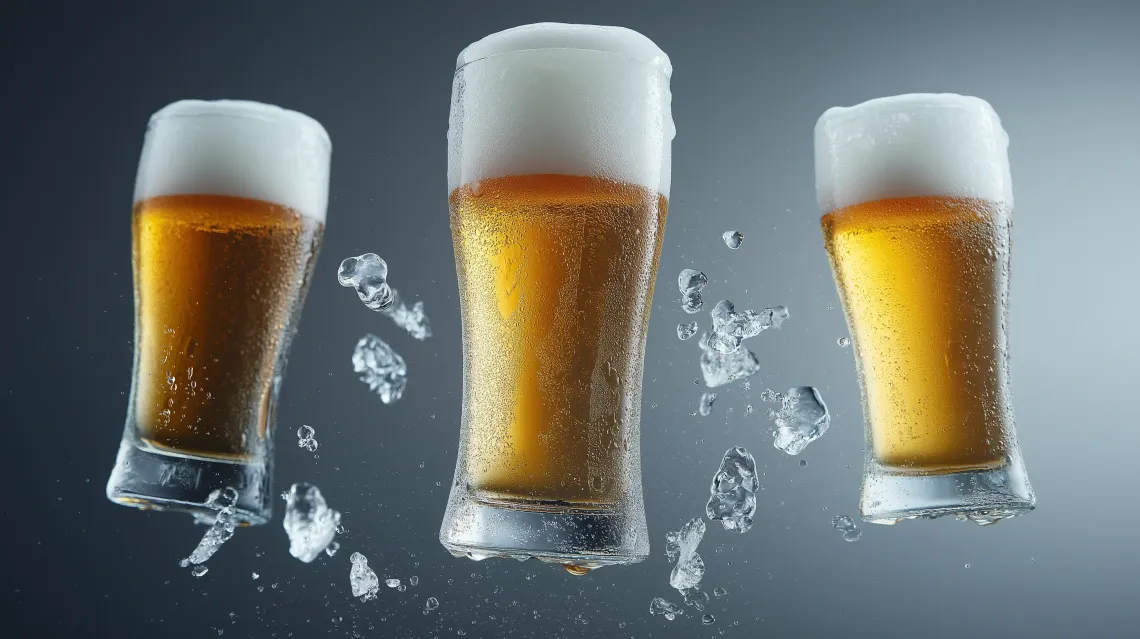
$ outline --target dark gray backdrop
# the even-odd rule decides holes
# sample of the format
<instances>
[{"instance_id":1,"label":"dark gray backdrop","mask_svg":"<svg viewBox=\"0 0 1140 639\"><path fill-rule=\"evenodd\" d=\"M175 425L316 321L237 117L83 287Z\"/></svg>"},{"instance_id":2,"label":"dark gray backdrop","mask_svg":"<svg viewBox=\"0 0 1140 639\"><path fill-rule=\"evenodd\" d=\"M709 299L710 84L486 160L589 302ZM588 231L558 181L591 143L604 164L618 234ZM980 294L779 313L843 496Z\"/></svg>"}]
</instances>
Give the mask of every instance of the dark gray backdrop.
<instances>
[{"instance_id":1,"label":"dark gray backdrop","mask_svg":"<svg viewBox=\"0 0 1140 639\"><path fill-rule=\"evenodd\" d=\"M5 276L0 424L5 428L2 589L4 636L310 637L314 636L471 637L961 636L1127 636L1136 630L1138 420L1132 407L1138 376L1136 183L1140 175L1140 2L536 2L507 3L7 3L0 11L3 246L0 271ZM539 563L454 560L436 542L457 443L461 373L459 311L445 197L445 134L454 57L468 42L505 27L541 20L619 24L644 32L673 57L675 138L673 196L648 344L642 454L653 557L637 567L605 569L580 579ZM280 414L277 486L316 481L348 526L340 555L305 566L290 557L280 522L241 532L215 556L201 580L176 566L203 533L184 516L140 513L108 504L102 492L119 440L129 387L132 327L129 220L133 179L147 116L169 101L187 97L256 99L298 109L323 121L335 142L326 243L289 366ZM951 521L909 522L891 529L862 524L863 540L848 545L829 524L835 514L856 514L863 429L851 352L835 344L846 332L822 247L813 190L812 125L824 108L912 90L976 94L991 101L1008 129L1017 203L1011 326L1013 377L1020 439L1040 508L1029 516L984 529ZM765 367L747 396L738 386L723 393L711 417L693 417L699 395L696 344L676 340L675 274L690 265L708 272L710 301L728 297L745 309L786 303L793 315L784 328L751 340ZM690 609L673 623L646 613L652 596L679 600L668 586L663 534L701 512L719 456L731 445L746 445L764 466L756 527L741 537L711 527L700 549L709 568L702 586L729 591L711 606L716 624L704 627ZM417 344L336 284L334 272L340 258L369 251L383 255L402 294L424 300L437 335ZM830 433L805 451L806 468L771 447L758 391L803 384L819 386L835 417ZM407 358L411 383L402 401L387 407L354 378L348 357L363 333L377 332ZM361 605L349 596L348 553L365 552L381 578L419 576L419 585ZM303 422L317 431L319 460L292 444ZM744 247L732 253L719 238L730 227L744 231ZM438 611L420 614L429 595L441 601Z\"/></svg>"}]
</instances>

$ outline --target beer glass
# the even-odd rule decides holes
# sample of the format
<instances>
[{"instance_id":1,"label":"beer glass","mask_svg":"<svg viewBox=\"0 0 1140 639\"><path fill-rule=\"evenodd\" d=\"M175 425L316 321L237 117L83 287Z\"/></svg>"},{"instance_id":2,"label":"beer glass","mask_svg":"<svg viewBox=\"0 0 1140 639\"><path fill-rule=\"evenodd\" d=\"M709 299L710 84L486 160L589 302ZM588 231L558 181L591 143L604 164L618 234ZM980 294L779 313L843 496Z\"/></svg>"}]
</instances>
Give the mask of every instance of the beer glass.
<instances>
[{"instance_id":1,"label":"beer glass","mask_svg":"<svg viewBox=\"0 0 1140 639\"><path fill-rule=\"evenodd\" d=\"M472 44L460 54L454 79L449 127L449 203L462 311L464 354L464 390L460 446L452 490L440 534L441 543L456 556L531 558L560 564L576 575L600 566L638 562L649 554L639 460L640 402L646 332L668 201L672 137L668 57L643 35L625 28L537 23L500 32Z\"/></svg>"},{"instance_id":2,"label":"beer glass","mask_svg":"<svg viewBox=\"0 0 1140 639\"><path fill-rule=\"evenodd\" d=\"M894 523L905 518L930 518L951 514L986 525L1033 509L1035 501L1019 451L1009 381L1007 336L1010 242L1013 201L1005 132L991 105L978 98L941 94L888 97L823 113L815 128L816 185L824 240L852 339L866 422L865 469L860 508L863 519L876 523Z\"/></svg>"},{"instance_id":3,"label":"beer glass","mask_svg":"<svg viewBox=\"0 0 1140 639\"><path fill-rule=\"evenodd\" d=\"M326 213L331 143L322 125L307 116L270 105L235 101L180 101L155 112L148 125L136 179L133 213L133 267L136 316L134 370L126 423L117 459L106 489L109 500L142 508L186 511L209 519L215 515L206 501L213 490L236 489L235 519L250 525L270 519L274 413L287 355L320 246Z\"/></svg>"}]
</instances>

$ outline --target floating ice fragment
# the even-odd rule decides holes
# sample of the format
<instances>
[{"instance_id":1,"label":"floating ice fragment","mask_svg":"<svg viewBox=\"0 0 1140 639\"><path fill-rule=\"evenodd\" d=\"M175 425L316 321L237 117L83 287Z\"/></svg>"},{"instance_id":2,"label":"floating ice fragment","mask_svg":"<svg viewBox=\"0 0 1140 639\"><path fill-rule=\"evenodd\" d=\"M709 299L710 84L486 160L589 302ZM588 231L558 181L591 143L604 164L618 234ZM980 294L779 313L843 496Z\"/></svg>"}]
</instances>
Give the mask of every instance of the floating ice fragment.
<instances>
[{"instance_id":1,"label":"floating ice fragment","mask_svg":"<svg viewBox=\"0 0 1140 639\"><path fill-rule=\"evenodd\" d=\"M708 338L708 343L711 348L722 354L733 353L740 345L741 341L755 336L772 327L779 328L789 315L787 308L783 306L767 308L760 312L749 310L738 314L732 302L728 300L721 300L711 312L712 328Z\"/></svg>"},{"instance_id":2,"label":"floating ice fragment","mask_svg":"<svg viewBox=\"0 0 1140 639\"><path fill-rule=\"evenodd\" d=\"M754 457L745 449L738 446L727 450L710 486L711 495L706 506L706 514L711 521L720 521L724 529L732 532L743 533L752 528L756 505L756 493L759 488Z\"/></svg>"},{"instance_id":3,"label":"floating ice fragment","mask_svg":"<svg viewBox=\"0 0 1140 639\"><path fill-rule=\"evenodd\" d=\"M694 314L700 311L703 306L701 291L707 283L707 279L704 273L693 269L683 269L678 276L678 284L682 297L681 302L682 308L686 313Z\"/></svg>"},{"instance_id":4,"label":"floating ice fragment","mask_svg":"<svg viewBox=\"0 0 1140 639\"><path fill-rule=\"evenodd\" d=\"M706 614L702 616L702 625L710 625L715 623L715 617L711 614Z\"/></svg>"},{"instance_id":5,"label":"floating ice fragment","mask_svg":"<svg viewBox=\"0 0 1140 639\"><path fill-rule=\"evenodd\" d=\"M379 395L382 403L389 404L400 399L407 385L407 369L403 358L398 354L385 342L375 335L368 334L361 338L356 345L352 358L354 371L360 374L360 379Z\"/></svg>"},{"instance_id":6,"label":"floating ice fragment","mask_svg":"<svg viewBox=\"0 0 1140 639\"><path fill-rule=\"evenodd\" d=\"M700 361L702 372L706 386L712 388L724 385L734 381L743 379L758 372L760 368L758 360L754 354L746 347L739 348L729 354L723 354L708 346L708 334L702 334L699 344L702 350Z\"/></svg>"},{"instance_id":7,"label":"floating ice fragment","mask_svg":"<svg viewBox=\"0 0 1140 639\"><path fill-rule=\"evenodd\" d=\"M345 287L354 288L362 302L370 309L376 311L384 311L389 309L395 300L393 290L387 285L386 278L388 269L385 261L374 253L366 253L360 256L347 258L342 261L338 270L338 282Z\"/></svg>"},{"instance_id":8,"label":"floating ice fragment","mask_svg":"<svg viewBox=\"0 0 1140 639\"><path fill-rule=\"evenodd\" d=\"M386 586L390 588L398 588L401 584L400 580L396 578L389 578L385 580Z\"/></svg>"},{"instance_id":9,"label":"floating ice fragment","mask_svg":"<svg viewBox=\"0 0 1140 639\"><path fill-rule=\"evenodd\" d=\"M238 497L237 491L231 487L211 491L206 501L206 507L218 512L209 528L197 546L191 554L179 563L183 567L205 563L221 546L233 536L236 525L234 510Z\"/></svg>"},{"instance_id":10,"label":"floating ice fragment","mask_svg":"<svg viewBox=\"0 0 1140 639\"><path fill-rule=\"evenodd\" d=\"M713 392L714 393L703 393L701 397L698 412L703 416L707 416L711 413L713 405L717 397L717 393Z\"/></svg>"},{"instance_id":11,"label":"floating ice fragment","mask_svg":"<svg viewBox=\"0 0 1140 639\"><path fill-rule=\"evenodd\" d=\"M315 431L311 426L303 425L297 430L298 442L298 446L314 453L318 448L318 442L314 439Z\"/></svg>"},{"instance_id":12,"label":"floating ice fragment","mask_svg":"<svg viewBox=\"0 0 1140 639\"><path fill-rule=\"evenodd\" d=\"M191 569L191 573L194 577L199 578L205 575L209 570L207 566L200 564L195 566Z\"/></svg>"},{"instance_id":13,"label":"floating ice fragment","mask_svg":"<svg viewBox=\"0 0 1140 639\"><path fill-rule=\"evenodd\" d=\"M830 416L819 392L815 387L794 387L781 397L781 407L779 411L770 411L769 415L775 422L774 446L790 455L798 455L811 443L825 434L830 424Z\"/></svg>"},{"instance_id":14,"label":"floating ice fragment","mask_svg":"<svg viewBox=\"0 0 1140 639\"><path fill-rule=\"evenodd\" d=\"M327 556L332 557L339 551L340 547L340 543L334 540L327 546L324 550Z\"/></svg>"},{"instance_id":15,"label":"floating ice fragment","mask_svg":"<svg viewBox=\"0 0 1140 639\"><path fill-rule=\"evenodd\" d=\"M408 581L410 585L414 587L418 585L419 581L419 577L414 575L410 577Z\"/></svg>"},{"instance_id":16,"label":"floating ice fragment","mask_svg":"<svg viewBox=\"0 0 1140 639\"><path fill-rule=\"evenodd\" d=\"M418 301L410 308L401 300L398 292L387 284L386 279L388 269L383 259L372 253L367 253L357 257L351 257L343 260L338 270L338 281L343 286L356 289L360 299L369 309L386 314L396 324L418 340L425 340L432 335L430 325L423 308L423 303Z\"/></svg>"},{"instance_id":17,"label":"floating ice fragment","mask_svg":"<svg viewBox=\"0 0 1140 639\"><path fill-rule=\"evenodd\" d=\"M734 250L740 247L744 238L742 232L735 230L729 230L722 233L722 238L727 246L729 248Z\"/></svg>"},{"instance_id":18,"label":"floating ice fragment","mask_svg":"<svg viewBox=\"0 0 1140 639\"><path fill-rule=\"evenodd\" d=\"M847 348L850 344L850 339L847 337L841 337L837 339L837 343L840 347Z\"/></svg>"},{"instance_id":19,"label":"floating ice fragment","mask_svg":"<svg viewBox=\"0 0 1140 639\"><path fill-rule=\"evenodd\" d=\"M687 606L693 606L699 611L704 611L709 599L709 595L697 587L694 587L681 591L681 593Z\"/></svg>"},{"instance_id":20,"label":"floating ice fragment","mask_svg":"<svg viewBox=\"0 0 1140 639\"><path fill-rule=\"evenodd\" d=\"M349 557L352 567L350 571L350 579L352 595L363 601L377 598L379 590L379 579L373 570L369 568L367 558L359 552L355 552Z\"/></svg>"},{"instance_id":21,"label":"floating ice fragment","mask_svg":"<svg viewBox=\"0 0 1140 639\"><path fill-rule=\"evenodd\" d=\"M287 501L283 525L290 541L290 554L305 563L310 563L324 551L331 547L341 515L338 511L329 508L322 494L315 485L304 483L294 483L285 497ZM329 556L336 552L335 548Z\"/></svg>"},{"instance_id":22,"label":"floating ice fragment","mask_svg":"<svg viewBox=\"0 0 1140 639\"><path fill-rule=\"evenodd\" d=\"M844 515L837 515L832 520L832 527L840 531L844 540L848 542L854 542L859 540L861 536L861 531L859 531L851 517Z\"/></svg>"},{"instance_id":23,"label":"floating ice fragment","mask_svg":"<svg viewBox=\"0 0 1140 639\"><path fill-rule=\"evenodd\" d=\"M425 614L438 608L439 606L439 601L434 597L429 597L425 603Z\"/></svg>"},{"instance_id":24,"label":"floating ice fragment","mask_svg":"<svg viewBox=\"0 0 1140 639\"><path fill-rule=\"evenodd\" d=\"M664 616L667 620L672 621L678 616L683 615L683 610L678 606L659 597L655 597L651 602L650 607L650 614L654 616Z\"/></svg>"},{"instance_id":25,"label":"floating ice fragment","mask_svg":"<svg viewBox=\"0 0 1140 639\"><path fill-rule=\"evenodd\" d=\"M705 566L703 560L696 550L705 532L705 525L702 519L698 517L689 521L677 532L667 534L667 554L671 559L676 556L676 563L670 575L670 585L677 590L682 591L697 586L702 578L705 571Z\"/></svg>"},{"instance_id":26,"label":"floating ice fragment","mask_svg":"<svg viewBox=\"0 0 1140 639\"><path fill-rule=\"evenodd\" d=\"M698 324L694 320L693 322L683 323L679 323L677 326L677 335L680 340L688 340L695 334L698 329Z\"/></svg>"},{"instance_id":27,"label":"floating ice fragment","mask_svg":"<svg viewBox=\"0 0 1140 639\"><path fill-rule=\"evenodd\" d=\"M719 588L714 588L713 593L714 597L721 598L727 595L727 590L722 587L717 587Z\"/></svg>"}]
</instances>

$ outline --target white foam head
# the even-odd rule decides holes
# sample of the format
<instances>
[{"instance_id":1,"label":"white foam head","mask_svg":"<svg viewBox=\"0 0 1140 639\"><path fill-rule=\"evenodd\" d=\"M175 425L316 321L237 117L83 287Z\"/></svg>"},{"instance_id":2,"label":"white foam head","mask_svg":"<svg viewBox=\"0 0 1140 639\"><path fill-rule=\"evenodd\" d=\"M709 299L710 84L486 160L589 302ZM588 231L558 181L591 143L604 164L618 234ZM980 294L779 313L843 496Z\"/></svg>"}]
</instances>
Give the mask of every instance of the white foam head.
<instances>
[{"instance_id":1,"label":"white foam head","mask_svg":"<svg viewBox=\"0 0 1140 639\"><path fill-rule=\"evenodd\" d=\"M872 100L852 107L832 107L820 117L815 128L815 166L817 199L822 212L880 199L920 196L972 197L1013 206L1013 198L1008 156L1008 137L992 107L982 99L951 94L910 94Z\"/></svg>"},{"instance_id":2,"label":"white foam head","mask_svg":"<svg viewBox=\"0 0 1140 639\"><path fill-rule=\"evenodd\" d=\"M326 216L331 145L327 132L317 121L303 114L270 105L245 101L214 101L184 100L166 106L151 117L147 130L135 186L135 202L158 196L201 194L227 195L273 202L323 222Z\"/></svg>"},{"instance_id":3,"label":"white foam head","mask_svg":"<svg viewBox=\"0 0 1140 639\"><path fill-rule=\"evenodd\" d=\"M450 191L464 184L497 177L540 173L594 176L640 185L668 196L671 178L671 142L676 131L671 117L669 80L673 69L666 54L642 34L620 27L542 23L517 27L488 36L468 46L457 58L448 135L449 151L448 183Z\"/></svg>"}]
</instances>

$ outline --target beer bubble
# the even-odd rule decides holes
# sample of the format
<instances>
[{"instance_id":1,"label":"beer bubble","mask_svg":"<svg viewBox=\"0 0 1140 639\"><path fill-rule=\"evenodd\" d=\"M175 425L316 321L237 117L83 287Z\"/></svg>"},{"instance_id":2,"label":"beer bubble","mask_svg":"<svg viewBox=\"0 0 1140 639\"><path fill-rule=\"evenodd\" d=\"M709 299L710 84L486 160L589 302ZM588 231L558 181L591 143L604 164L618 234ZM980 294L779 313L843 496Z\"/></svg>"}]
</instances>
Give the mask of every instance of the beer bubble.
<instances>
[{"instance_id":1,"label":"beer bubble","mask_svg":"<svg viewBox=\"0 0 1140 639\"><path fill-rule=\"evenodd\" d=\"M744 238L742 233L737 230L729 230L722 233L722 238L728 248L735 250L741 246Z\"/></svg>"},{"instance_id":2,"label":"beer bubble","mask_svg":"<svg viewBox=\"0 0 1140 639\"><path fill-rule=\"evenodd\" d=\"M804 386L790 389L786 395L780 396L781 408L777 411L770 411L769 417L775 421L774 446L790 455L798 455L811 443L825 434L830 424L830 416L817 388Z\"/></svg>"},{"instance_id":3,"label":"beer bubble","mask_svg":"<svg viewBox=\"0 0 1140 639\"><path fill-rule=\"evenodd\" d=\"M654 597L651 602L649 611L652 616L664 616L667 620L672 621L678 616L683 615L683 610L678 606L660 597Z\"/></svg>"},{"instance_id":4,"label":"beer bubble","mask_svg":"<svg viewBox=\"0 0 1140 639\"><path fill-rule=\"evenodd\" d=\"M369 567L367 558L359 552L353 552L350 557L351 566L350 573L350 582L352 595L364 602L377 598L379 591L379 580L375 572Z\"/></svg>"},{"instance_id":5,"label":"beer bubble","mask_svg":"<svg viewBox=\"0 0 1140 639\"><path fill-rule=\"evenodd\" d=\"M698 331L698 324L695 322L681 323L677 324L677 335L680 340L688 340Z\"/></svg>"},{"instance_id":6,"label":"beer bubble","mask_svg":"<svg viewBox=\"0 0 1140 639\"><path fill-rule=\"evenodd\" d=\"M752 528L756 505L756 496L759 486L754 457L744 448L737 446L727 450L711 483L710 490L711 495L706 505L706 515L712 521L719 521L725 530L742 534Z\"/></svg>"},{"instance_id":7,"label":"beer bubble","mask_svg":"<svg viewBox=\"0 0 1140 639\"><path fill-rule=\"evenodd\" d=\"M324 551L331 547L341 515L338 511L329 508L321 492L315 485L304 483L294 483L286 495L286 509L283 525L290 542L289 554L305 563L310 563ZM335 548L329 556L336 552Z\"/></svg>"}]
</instances>

